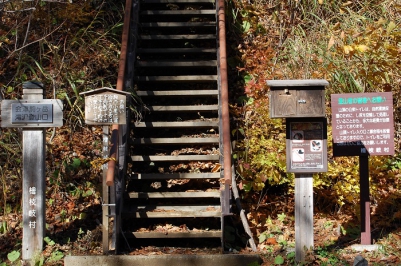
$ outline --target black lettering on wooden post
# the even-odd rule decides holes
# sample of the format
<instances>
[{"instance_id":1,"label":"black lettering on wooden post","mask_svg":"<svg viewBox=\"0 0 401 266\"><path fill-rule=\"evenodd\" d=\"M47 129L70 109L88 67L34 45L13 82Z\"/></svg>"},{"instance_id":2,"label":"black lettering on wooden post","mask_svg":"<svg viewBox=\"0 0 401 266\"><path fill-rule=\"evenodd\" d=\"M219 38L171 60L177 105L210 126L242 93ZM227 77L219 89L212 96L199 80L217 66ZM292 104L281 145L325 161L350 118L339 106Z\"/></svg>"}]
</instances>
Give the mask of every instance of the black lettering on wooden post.
<instances>
[{"instance_id":1,"label":"black lettering on wooden post","mask_svg":"<svg viewBox=\"0 0 401 266\"><path fill-rule=\"evenodd\" d=\"M45 130L42 128L32 128L23 130L23 230L22 253L22 259L29 263L36 253L41 252L43 248L43 239L45 232L45 144ZM43 83L25 82L23 89L23 99L32 100L39 100L43 99Z\"/></svg>"}]
</instances>

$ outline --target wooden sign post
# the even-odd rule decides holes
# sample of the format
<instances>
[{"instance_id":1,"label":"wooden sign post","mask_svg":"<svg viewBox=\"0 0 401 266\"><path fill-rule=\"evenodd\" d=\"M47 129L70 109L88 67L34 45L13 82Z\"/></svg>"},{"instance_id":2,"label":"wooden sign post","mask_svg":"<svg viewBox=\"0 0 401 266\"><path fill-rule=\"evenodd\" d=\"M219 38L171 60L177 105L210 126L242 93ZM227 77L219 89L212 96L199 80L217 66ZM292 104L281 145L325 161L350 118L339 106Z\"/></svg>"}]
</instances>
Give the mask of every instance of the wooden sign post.
<instances>
[{"instance_id":1,"label":"wooden sign post","mask_svg":"<svg viewBox=\"0 0 401 266\"><path fill-rule=\"evenodd\" d=\"M127 97L131 94L128 92L105 87L81 93L79 94L85 96L85 122L89 125L94 125L103 126L103 157L112 159L109 163L103 165L103 173L102 178L103 184L102 221L103 226L102 233L103 254L108 254L110 250L116 250L117 245L121 220L118 218L121 212L123 191L124 187L123 181L120 177L114 180L114 172L117 159L121 164L124 159L124 154L119 155L117 150L126 148L123 144L111 146L111 148L109 143L117 143L119 138L117 129L119 125L125 126L127 116L126 107ZM110 220L113 219L113 228L109 228ZM109 125L114 125L110 133Z\"/></svg>"},{"instance_id":2,"label":"wooden sign post","mask_svg":"<svg viewBox=\"0 0 401 266\"><path fill-rule=\"evenodd\" d=\"M45 162L46 158L45 153L45 130L42 128L23 130L23 218L23 230L22 253L22 259L28 261L32 259L36 252L41 252L43 248L43 240L45 233ZM28 83L24 83L23 98L27 100L43 100L43 84Z\"/></svg>"},{"instance_id":3,"label":"wooden sign post","mask_svg":"<svg viewBox=\"0 0 401 266\"><path fill-rule=\"evenodd\" d=\"M47 100L43 99L43 84L38 82L25 82L23 85L23 100L3 100L1 105L2 115L1 127L14 127L23 128L23 194L23 228L22 251L22 258L26 264L30 265L32 258L43 249L43 240L45 233L45 163L46 159L45 150L45 127L51 127L62 126L62 104L60 100Z\"/></svg>"},{"instance_id":4,"label":"wooden sign post","mask_svg":"<svg viewBox=\"0 0 401 266\"><path fill-rule=\"evenodd\" d=\"M313 224L313 173L327 171L327 122L325 116L325 97L324 93L325 87L329 83L325 80L272 80L266 82L270 89L270 117L275 118L286 118L286 142L287 172L295 173L295 253L297 263L305 260L305 250L313 249L314 245Z\"/></svg>"},{"instance_id":5,"label":"wooden sign post","mask_svg":"<svg viewBox=\"0 0 401 266\"><path fill-rule=\"evenodd\" d=\"M393 100L391 92L378 92L374 93L361 93L331 94L332 114L333 142L333 156L359 156L360 185L361 244L366 248L372 244L371 234L370 213L369 168L369 156L386 155L394 155L394 135L393 112Z\"/></svg>"},{"instance_id":6,"label":"wooden sign post","mask_svg":"<svg viewBox=\"0 0 401 266\"><path fill-rule=\"evenodd\" d=\"M287 165L287 172L291 172L295 173L295 237L296 241L295 245L297 261L303 261L305 256L305 249L309 250L314 248L313 211L313 173L327 171L327 122L326 118L286 118L286 143Z\"/></svg>"}]
</instances>

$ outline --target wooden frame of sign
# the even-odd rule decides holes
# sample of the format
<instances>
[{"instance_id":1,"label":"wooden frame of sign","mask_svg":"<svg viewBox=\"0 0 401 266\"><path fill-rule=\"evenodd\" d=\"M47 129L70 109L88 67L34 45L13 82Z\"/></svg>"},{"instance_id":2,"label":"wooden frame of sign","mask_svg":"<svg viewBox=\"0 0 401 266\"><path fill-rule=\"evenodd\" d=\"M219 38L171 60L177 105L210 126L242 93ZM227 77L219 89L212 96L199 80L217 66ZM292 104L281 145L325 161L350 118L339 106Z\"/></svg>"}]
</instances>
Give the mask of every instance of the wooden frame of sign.
<instances>
[{"instance_id":1,"label":"wooden frame of sign","mask_svg":"<svg viewBox=\"0 0 401 266\"><path fill-rule=\"evenodd\" d=\"M120 124L118 125L126 124L126 108L127 96L131 94L125 91L121 91L110 88L105 87L98 89L80 93L80 95L85 95L85 123L89 125L107 125Z\"/></svg>"},{"instance_id":2,"label":"wooden frame of sign","mask_svg":"<svg viewBox=\"0 0 401 266\"><path fill-rule=\"evenodd\" d=\"M30 128L61 127L63 124L63 105L61 100L53 99L25 99L20 100L3 100L1 103L1 112L2 114L1 127Z\"/></svg>"}]
</instances>

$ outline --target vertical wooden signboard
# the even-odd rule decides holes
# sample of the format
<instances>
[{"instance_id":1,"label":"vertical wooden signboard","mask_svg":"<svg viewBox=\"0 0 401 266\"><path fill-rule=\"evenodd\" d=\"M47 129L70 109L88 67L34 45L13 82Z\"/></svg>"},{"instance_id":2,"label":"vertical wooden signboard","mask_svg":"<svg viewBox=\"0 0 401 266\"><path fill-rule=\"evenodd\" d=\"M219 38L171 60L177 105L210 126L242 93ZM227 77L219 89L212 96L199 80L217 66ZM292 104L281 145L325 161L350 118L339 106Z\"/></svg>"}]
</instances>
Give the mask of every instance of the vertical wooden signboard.
<instances>
[{"instance_id":1,"label":"vertical wooden signboard","mask_svg":"<svg viewBox=\"0 0 401 266\"><path fill-rule=\"evenodd\" d=\"M369 169L369 156L386 155L394 155L394 133L393 110L393 100L391 92L378 92L374 93L331 94L332 114L333 142L333 156L359 156L360 162L360 202L361 224L361 245L371 245L372 241L371 236L370 214Z\"/></svg>"},{"instance_id":2,"label":"vertical wooden signboard","mask_svg":"<svg viewBox=\"0 0 401 266\"><path fill-rule=\"evenodd\" d=\"M23 219L22 258L25 262L25 265L31 265L31 261L35 254L41 252L43 248L43 240L45 233L45 163L46 159L45 150L45 127L55 127L62 126L62 103L60 100L48 99L43 99L43 84L39 82L25 82L23 85L23 99L19 100L2 100L1 105L2 116L1 127L12 127L23 128L23 163L23 197L22 195Z\"/></svg>"}]
</instances>

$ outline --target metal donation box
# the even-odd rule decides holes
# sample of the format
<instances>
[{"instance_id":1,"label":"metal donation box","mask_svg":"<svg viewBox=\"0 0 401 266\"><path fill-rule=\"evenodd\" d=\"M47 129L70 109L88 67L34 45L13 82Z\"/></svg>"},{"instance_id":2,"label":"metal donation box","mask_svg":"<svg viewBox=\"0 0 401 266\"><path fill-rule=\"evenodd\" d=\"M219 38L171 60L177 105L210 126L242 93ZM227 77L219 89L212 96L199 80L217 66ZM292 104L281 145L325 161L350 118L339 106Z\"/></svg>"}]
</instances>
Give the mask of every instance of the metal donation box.
<instances>
[{"instance_id":1,"label":"metal donation box","mask_svg":"<svg viewBox=\"0 0 401 266\"><path fill-rule=\"evenodd\" d=\"M89 125L103 125L122 124L126 124L126 106L127 96L131 94L129 92L121 91L110 88L102 88L94 90L80 93L80 94L85 96L85 123Z\"/></svg>"},{"instance_id":2,"label":"metal donation box","mask_svg":"<svg viewBox=\"0 0 401 266\"><path fill-rule=\"evenodd\" d=\"M325 116L325 87L329 83L325 80L272 80L266 82L270 87L270 116L273 118L286 118L286 143L287 165L287 172L300 173L327 172L327 122Z\"/></svg>"}]
</instances>

